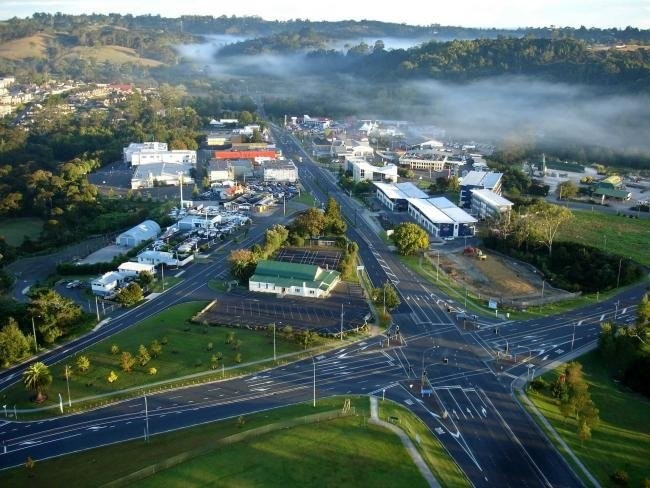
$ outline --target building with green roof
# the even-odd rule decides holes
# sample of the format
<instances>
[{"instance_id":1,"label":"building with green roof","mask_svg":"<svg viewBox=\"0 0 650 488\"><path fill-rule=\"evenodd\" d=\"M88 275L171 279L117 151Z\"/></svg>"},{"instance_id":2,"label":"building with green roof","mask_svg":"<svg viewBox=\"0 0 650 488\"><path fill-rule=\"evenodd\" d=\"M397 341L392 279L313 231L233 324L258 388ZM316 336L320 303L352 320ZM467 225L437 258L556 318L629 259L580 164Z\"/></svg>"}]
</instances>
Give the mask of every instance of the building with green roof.
<instances>
[{"instance_id":1,"label":"building with green roof","mask_svg":"<svg viewBox=\"0 0 650 488\"><path fill-rule=\"evenodd\" d=\"M269 293L317 298L327 297L340 280L340 272L333 270L326 270L316 265L302 264L278 261L265 260L258 262L255 273L249 280L249 291Z\"/></svg>"}]
</instances>

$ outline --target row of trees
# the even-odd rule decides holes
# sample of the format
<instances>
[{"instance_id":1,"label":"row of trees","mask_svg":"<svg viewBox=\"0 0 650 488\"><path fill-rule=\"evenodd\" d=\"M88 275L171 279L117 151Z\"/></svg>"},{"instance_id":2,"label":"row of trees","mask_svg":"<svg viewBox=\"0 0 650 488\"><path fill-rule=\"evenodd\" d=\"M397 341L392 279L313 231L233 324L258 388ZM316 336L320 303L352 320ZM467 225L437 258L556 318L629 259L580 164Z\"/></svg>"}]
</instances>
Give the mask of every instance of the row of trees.
<instances>
[{"instance_id":1,"label":"row of trees","mask_svg":"<svg viewBox=\"0 0 650 488\"><path fill-rule=\"evenodd\" d=\"M650 302L647 292L639 302L635 323L629 326L619 325L611 322L602 324L599 338L598 349L600 354L610 369L615 372L615 376L633 389L650 398L650 347Z\"/></svg>"}]
</instances>

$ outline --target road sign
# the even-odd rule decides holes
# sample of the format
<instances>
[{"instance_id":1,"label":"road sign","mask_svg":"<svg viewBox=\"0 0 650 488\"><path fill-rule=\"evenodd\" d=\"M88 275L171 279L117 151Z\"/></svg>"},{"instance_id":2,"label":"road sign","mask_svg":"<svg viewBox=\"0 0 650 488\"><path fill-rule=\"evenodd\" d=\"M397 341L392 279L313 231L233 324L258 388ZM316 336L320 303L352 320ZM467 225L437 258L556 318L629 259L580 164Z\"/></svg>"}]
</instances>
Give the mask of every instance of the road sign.
<instances>
[{"instance_id":1,"label":"road sign","mask_svg":"<svg viewBox=\"0 0 650 488\"><path fill-rule=\"evenodd\" d=\"M497 309L498 304L496 299L489 299L488 303L488 307L491 309Z\"/></svg>"}]
</instances>

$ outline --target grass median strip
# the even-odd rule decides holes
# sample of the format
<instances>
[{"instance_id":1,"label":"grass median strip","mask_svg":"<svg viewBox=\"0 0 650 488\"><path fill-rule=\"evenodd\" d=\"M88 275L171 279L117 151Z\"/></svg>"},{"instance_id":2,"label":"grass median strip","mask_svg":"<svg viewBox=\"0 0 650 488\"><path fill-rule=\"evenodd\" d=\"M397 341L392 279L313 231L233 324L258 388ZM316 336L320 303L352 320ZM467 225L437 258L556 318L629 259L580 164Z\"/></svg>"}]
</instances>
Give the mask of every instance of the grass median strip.
<instances>
[{"instance_id":1,"label":"grass median strip","mask_svg":"<svg viewBox=\"0 0 650 488\"><path fill-rule=\"evenodd\" d=\"M148 318L124 331L94 345L79 354L51 367L53 382L47 389L48 399L40 406L58 405L58 393L67 401L67 388L65 374L65 364L70 365L72 370L69 380L70 394L74 404L77 399L102 395L108 395L102 400L103 404L119 396L122 390L199 373L213 373L219 376L221 369L273 358L273 340L271 332L211 326L189 322L190 318L202 309L208 302L190 302L172 307ZM19 409L28 409L36 407L21 382L2 392L3 403L14 405ZM276 337L277 356L299 352L304 349L296 342L285 339L279 331ZM124 371L121 362L123 352L129 352L135 361L130 372ZM84 356L91 362L87 371L83 371L76 365L80 356ZM146 346L150 359L145 363L139 356L140 345ZM155 357L153 344L154 340L161 346L161 353ZM315 341L315 347L327 343L326 339L318 337ZM112 371L116 377L113 381L108 381ZM251 370L242 367L241 373Z\"/></svg>"}]
</instances>

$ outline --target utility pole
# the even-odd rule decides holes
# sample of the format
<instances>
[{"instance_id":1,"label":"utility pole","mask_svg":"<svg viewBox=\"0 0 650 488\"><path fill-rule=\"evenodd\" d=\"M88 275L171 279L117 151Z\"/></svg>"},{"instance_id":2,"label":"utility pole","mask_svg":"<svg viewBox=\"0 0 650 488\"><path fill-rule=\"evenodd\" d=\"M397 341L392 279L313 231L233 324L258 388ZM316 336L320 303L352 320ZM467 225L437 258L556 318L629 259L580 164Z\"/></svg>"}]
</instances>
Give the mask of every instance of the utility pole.
<instances>
[{"instance_id":1,"label":"utility pole","mask_svg":"<svg viewBox=\"0 0 650 488\"><path fill-rule=\"evenodd\" d=\"M277 323L273 322L273 356L274 364L276 361L276 324Z\"/></svg>"},{"instance_id":2,"label":"utility pole","mask_svg":"<svg viewBox=\"0 0 650 488\"><path fill-rule=\"evenodd\" d=\"M620 283L621 268L622 264L622 257L619 261L618 274L617 279L617 283L616 288L618 288Z\"/></svg>"},{"instance_id":3,"label":"utility pole","mask_svg":"<svg viewBox=\"0 0 650 488\"><path fill-rule=\"evenodd\" d=\"M98 323L100 320L100 316L98 308L98 299L97 295L95 295L96 309L96 314Z\"/></svg>"},{"instance_id":4,"label":"utility pole","mask_svg":"<svg viewBox=\"0 0 650 488\"><path fill-rule=\"evenodd\" d=\"M315 409L316 405L316 371L315 362L313 358L312 357L313 367L313 406Z\"/></svg>"},{"instance_id":5,"label":"utility pole","mask_svg":"<svg viewBox=\"0 0 650 488\"><path fill-rule=\"evenodd\" d=\"M149 442L148 441L149 435L149 430L148 411L148 407L146 394L144 395L145 415L145 441Z\"/></svg>"},{"instance_id":6,"label":"utility pole","mask_svg":"<svg viewBox=\"0 0 650 488\"><path fill-rule=\"evenodd\" d=\"M35 349L36 352L38 352L38 347L36 334L35 327L34 316L31 317L31 318L33 329L33 334Z\"/></svg>"},{"instance_id":7,"label":"utility pole","mask_svg":"<svg viewBox=\"0 0 650 488\"><path fill-rule=\"evenodd\" d=\"M69 384L70 369L71 369L69 365L65 364L65 373L67 390L69 407L71 407L71 400Z\"/></svg>"},{"instance_id":8,"label":"utility pole","mask_svg":"<svg viewBox=\"0 0 650 488\"><path fill-rule=\"evenodd\" d=\"M340 329L340 333L341 337L340 338L342 342L343 340L343 315L344 317L343 310L343 304L341 304L341 312Z\"/></svg>"},{"instance_id":9,"label":"utility pole","mask_svg":"<svg viewBox=\"0 0 650 488\"><path fill-rule=\"evenodd\" d=\"M162 291L166 290L165 289L164 274L164 263L161 262L161 275L162 287Z\"/></svg>"},{"instance_id":10,"label":"utility pole","mask_svg":"<svg viewBox=\"0 0 650 488\"><path fill-rule=\"evenodd\" d=\"M440 254L439 250L436 251L437 255L437 259L436 274L436 282L440 281L439 280L439 276L440 258Z\"/></svg>"},{"instance_id":11,"label":"utility pole","mask_svg":"<svg viewBox=\"0 0 650 488\"><path fill-rule=\"evenodd\" d=\"M576 322L574 322L573 325L573 331L571 345L571 351L573 351L574 347L575 334L576 326Z\"/></svg>"}]
</instances>

